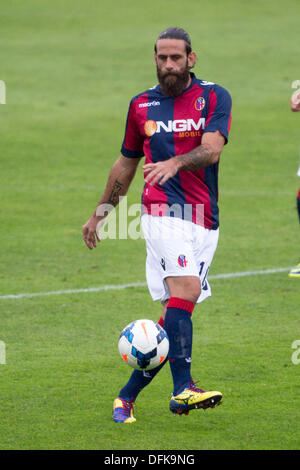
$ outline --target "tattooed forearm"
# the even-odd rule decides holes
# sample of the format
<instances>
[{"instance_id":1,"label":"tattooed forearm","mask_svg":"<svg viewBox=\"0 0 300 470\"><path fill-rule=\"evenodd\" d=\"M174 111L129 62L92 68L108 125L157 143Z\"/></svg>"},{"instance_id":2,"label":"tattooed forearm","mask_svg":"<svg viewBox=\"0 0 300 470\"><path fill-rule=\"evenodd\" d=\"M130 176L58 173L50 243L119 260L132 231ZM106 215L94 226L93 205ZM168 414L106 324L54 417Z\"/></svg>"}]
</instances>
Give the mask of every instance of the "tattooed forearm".
<instances>
[{"instance_id":1,"label":"tattooed forearm","mask_svg":"<svg viewBox=\"0 0 300 470\"><path fill-rule=\"evenodd\" d=\"M115 180L112 186L112 188L109 196L107 197L103 196L98 203L98 205L95 212L95 215L99 217L104 218L119 204L120 200L120 194L124 185L117 180Z\"/></svg>"},{"instance_id":2,"label":"tattooed forearm","mask_svg":"<svg viewBox=\"0 0 300 470\"><path fill-rule=\"evenodd\" d=\"M191 171L206 167L215 163L218 159L219 155L214 151L210 145L204 144L200 146L185 154L174 157L179 163L180 170L189 170Z\"/></svg>"},{"instance_id":3,"label":"tattooed forearm","mask_svg":"<svg viewBox=\"0 0 300 470\"><path fill-rule=\"evenodd\" d=\"M107 203L112 205L115 207L117 206L119 202L120 192L121 192L124 185L117 180L116 180L113 186L111 193L107 202Z\"/></svg>"},{"instance_id":4,"label":"tattooed forearm","mask_svg":"<svg viewBox=\"0 0 300 470\"><path fill-rule=\"evenodd\" d=\"M132 159L120 156L111 168L107 183L103 194L97 205L93 215L101 221L105 219L108 214L119 204L122 197L126 195L137 168L140 159Z\"/></svg>"}]
</instances>

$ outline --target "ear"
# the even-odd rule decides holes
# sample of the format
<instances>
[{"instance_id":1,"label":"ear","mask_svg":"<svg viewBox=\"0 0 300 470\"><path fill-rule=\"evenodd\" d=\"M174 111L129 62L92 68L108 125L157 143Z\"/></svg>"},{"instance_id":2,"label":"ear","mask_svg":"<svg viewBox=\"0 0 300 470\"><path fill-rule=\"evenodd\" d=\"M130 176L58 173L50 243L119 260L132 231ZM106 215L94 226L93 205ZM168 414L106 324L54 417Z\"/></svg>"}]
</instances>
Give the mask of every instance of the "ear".
<instances>
[{"instance_id":1,"label":"ear","mask_svg":"<svg viewBox=\"0 0 300 470\"><path fill-rule=\"evenodd\" d=\"M158 53L154 52L154 61L156 65L157 63L157 54Z\"/></svg>"},{"instance_id":2,"label":"ear","mask_svg":"<svg viewBox=\"0 0 300 470\"><path fill-rule=\"evenodd\" d=\"M191 51L188 57L188 64L189 68L193 68L196 62L197 58L197 56L195 52L193 51Z\"/></svg>"}]
</instances>

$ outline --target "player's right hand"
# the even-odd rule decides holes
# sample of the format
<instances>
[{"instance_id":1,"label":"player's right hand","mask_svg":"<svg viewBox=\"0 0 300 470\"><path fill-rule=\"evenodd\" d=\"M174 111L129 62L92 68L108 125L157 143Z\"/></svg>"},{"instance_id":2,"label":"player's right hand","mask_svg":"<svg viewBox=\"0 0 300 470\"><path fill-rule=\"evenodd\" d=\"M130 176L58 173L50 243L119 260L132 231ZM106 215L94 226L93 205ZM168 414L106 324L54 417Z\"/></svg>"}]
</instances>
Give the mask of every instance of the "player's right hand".
<instances>
[{"instance_id":1,"label":"player's right hand","mask_svg":"<svg viewBox=\"0 0 300 470\"><path fill-rule=\"evenodd\" d=\"M87 247L91 250L97 247L97 241L99 242L101 241L99 236L97 232L97 226L99 222L98 218L93 215L86 223L82 228L83 239Z\"/></svg>"}]
</instances>

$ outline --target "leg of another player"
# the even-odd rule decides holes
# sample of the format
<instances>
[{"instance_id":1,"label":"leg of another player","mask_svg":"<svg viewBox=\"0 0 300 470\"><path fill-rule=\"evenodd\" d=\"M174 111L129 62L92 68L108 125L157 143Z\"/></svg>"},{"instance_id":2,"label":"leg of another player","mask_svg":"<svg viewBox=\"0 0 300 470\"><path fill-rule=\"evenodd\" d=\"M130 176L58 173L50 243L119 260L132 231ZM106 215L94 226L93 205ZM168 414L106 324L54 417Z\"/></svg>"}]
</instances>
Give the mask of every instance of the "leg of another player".
<instances>
[{"instance_id":1,"label":"leg of another player","mask_svg":"<svg viewBox=\"0 0 300 470\"><path fill-rule=\"evenodd\" d=\"M300 279L300 263L298 263L298 265L291 269L291 270L289 273L289 277L296 278ZM297 196L297 209L299 221L300 223L300 187Z\"/></svg>"}]
</instances>

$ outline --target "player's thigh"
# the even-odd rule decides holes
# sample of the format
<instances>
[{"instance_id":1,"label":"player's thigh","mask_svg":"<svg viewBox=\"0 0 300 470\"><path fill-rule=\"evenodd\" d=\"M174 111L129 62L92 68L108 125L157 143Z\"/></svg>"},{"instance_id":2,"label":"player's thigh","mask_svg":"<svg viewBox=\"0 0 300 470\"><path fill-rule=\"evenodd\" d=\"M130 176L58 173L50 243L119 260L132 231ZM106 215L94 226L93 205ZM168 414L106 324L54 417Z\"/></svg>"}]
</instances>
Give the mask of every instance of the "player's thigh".
<instances>
[{"instance_id":1,"label":"player's thigh","mask_svg":"<svg viewBox=\"0 0 300 470\"><path fill-rule=\"evenodd\" d=\"M189 297L194 297L199 289L199 282L198 278L199 272L198 266L195 262L193 252L193 234L191 228L191 223L186 223L182 220L168 217L155 217L144 215L142 218L142 227L146 243L147 255L146 271L148 284L153 292L159 292L159 286L166 291L166 295L171 295L180 297L188 292ZM171 289L170 293L167 279L175 279L169 282ZM164 295L162 300L166 300Z\"/></svg>"},{"instance_id":2,"label":"player's thigh","mask_svg":"<svg viewBox=\"0 0 300 470\"><path fill-rule=\"evenodd\" d=\"M149 221L145 231L145 224L142 224L146 240L147 252L151 254L152 261L160 265L163 271L163 278L174 277L198 276L198 267L195 262L194 257L192 224L181 219L169 217L152 217L150 228Z\"/></svg>"}]
</instances>

